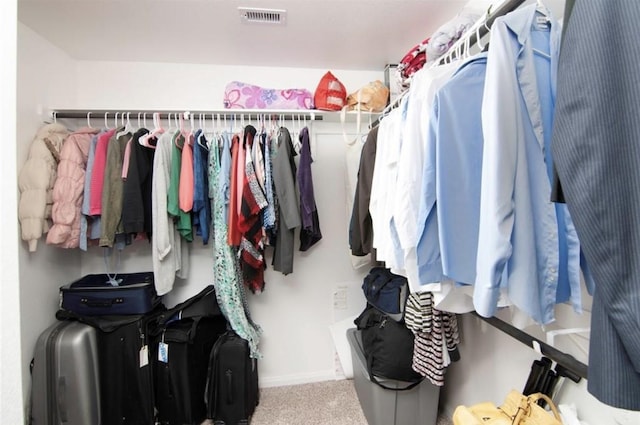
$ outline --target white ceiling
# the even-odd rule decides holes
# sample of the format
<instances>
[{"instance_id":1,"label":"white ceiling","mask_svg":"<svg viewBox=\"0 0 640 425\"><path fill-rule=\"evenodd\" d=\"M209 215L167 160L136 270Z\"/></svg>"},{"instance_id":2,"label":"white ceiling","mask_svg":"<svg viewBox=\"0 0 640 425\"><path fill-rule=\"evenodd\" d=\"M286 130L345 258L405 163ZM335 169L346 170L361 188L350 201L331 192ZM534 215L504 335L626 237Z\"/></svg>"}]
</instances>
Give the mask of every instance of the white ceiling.
<instances>
[{"instance_id":1,"label":"white ceiling","mask_svg":"<svg viewBox=\"0 0 640 425\"><path fill-rule=\"evenodd\" d=\"M461 11L467 0L127 0L18 0L18 15L20 21L78 60L100 60L166 62L341 69L382 70L387 63L397 63L407 51ZM241 23L238 6L284 9L288 11L286 24L282 26Z\"/></svg>"}]
</instances>

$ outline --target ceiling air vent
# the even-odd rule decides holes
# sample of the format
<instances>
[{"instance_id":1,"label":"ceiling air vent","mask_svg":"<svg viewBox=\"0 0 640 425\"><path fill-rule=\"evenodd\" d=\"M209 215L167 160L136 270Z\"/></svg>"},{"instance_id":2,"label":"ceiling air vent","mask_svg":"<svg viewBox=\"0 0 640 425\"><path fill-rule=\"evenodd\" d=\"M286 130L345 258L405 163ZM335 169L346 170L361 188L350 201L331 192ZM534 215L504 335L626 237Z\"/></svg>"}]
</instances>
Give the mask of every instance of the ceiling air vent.
<instances>
[{"instance_id":1,"label":"ceiling air vent","mask_svg":"<svg viewBox=\"0 0 640 425\"><path fill-rule=\"evenodd\" d=\"M257 23L280 24L286 24L286 10L243 7L238 7L238 9L242 22L247 23Z\"/></svg>"}]
</instances>

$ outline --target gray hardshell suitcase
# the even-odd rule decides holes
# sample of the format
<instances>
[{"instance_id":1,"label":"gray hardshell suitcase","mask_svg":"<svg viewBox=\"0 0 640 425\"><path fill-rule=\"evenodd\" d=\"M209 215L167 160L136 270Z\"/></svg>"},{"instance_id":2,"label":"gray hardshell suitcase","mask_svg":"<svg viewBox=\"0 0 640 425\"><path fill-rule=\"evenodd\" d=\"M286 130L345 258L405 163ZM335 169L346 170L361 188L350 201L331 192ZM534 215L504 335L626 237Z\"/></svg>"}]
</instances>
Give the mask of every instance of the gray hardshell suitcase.
<instances>
[{"instance_id":1,"label":"gray hardshell suitcase","mask_svg":"<svg viewBox=\"0 0 640 425\"><path fill-rule=\"evenodd\" d=\"M32 367L31 425L101 425L97 333L92 326L75 321L59 321L47 329L39 336L35 349Z\"/></svg>"}]
</instances>

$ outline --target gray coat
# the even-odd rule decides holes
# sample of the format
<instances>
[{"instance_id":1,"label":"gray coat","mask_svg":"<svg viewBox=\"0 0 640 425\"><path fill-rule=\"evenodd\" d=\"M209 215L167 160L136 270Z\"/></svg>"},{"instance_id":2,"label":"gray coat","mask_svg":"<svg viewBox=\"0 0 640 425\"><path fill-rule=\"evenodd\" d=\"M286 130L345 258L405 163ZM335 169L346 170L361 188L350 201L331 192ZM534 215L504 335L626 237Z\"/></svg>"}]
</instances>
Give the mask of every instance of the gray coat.
<instances>
[{"instance_id":1,"label":"gray coat","mask_svg":"<svg viewBox=\"0 0 640 425\"><path fill-rule=\"evenodd\" d=\"M640 2L629 0L577 0L567 27L559 61L557 102L552 150L567 204L574 222L587 260L596 282L592 313L588 379L588 391L606 404L631 410L640 410L640 117L640 46L637 35L637 27L640 20Z\"/></svg>"}]
</instances>

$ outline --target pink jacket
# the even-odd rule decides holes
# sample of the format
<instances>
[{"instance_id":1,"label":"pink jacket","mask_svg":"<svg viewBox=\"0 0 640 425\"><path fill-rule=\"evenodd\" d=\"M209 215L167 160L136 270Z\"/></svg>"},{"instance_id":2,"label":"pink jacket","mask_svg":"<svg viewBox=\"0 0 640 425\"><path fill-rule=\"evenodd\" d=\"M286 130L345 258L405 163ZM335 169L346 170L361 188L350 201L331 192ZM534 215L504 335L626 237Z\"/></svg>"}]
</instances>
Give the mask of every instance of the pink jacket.
<instances>
[{"instance_id":1,"label":"pink jacket","mask_svg":"<svg viewBox=\"0 0 640 425\"><path fill-rule=\"evenodd\" d=\"M81 209L83 198L85 175L89 149L93 135L97 134L99 130L92 128L83 128L69 135L62 149L57 171L57 178L53 191L53 201L52 218L54 223L47 236L47 244L56 245L63 248L75 248L79 246Z\"/></svg>"},{"instance_id":2,"label":"pink jacket","mask_svg":"<svg viewBox=\"0 0 640 425\"><path fill-rule=\"evenodd\" d=\"M96 147L92 174L91 175L90 192L90 215L95 216L101 215L102 209L102 193L108 145L111 138L115 135L116 129L112 129L100 135Z\"/></svg>"}]
</instances>

